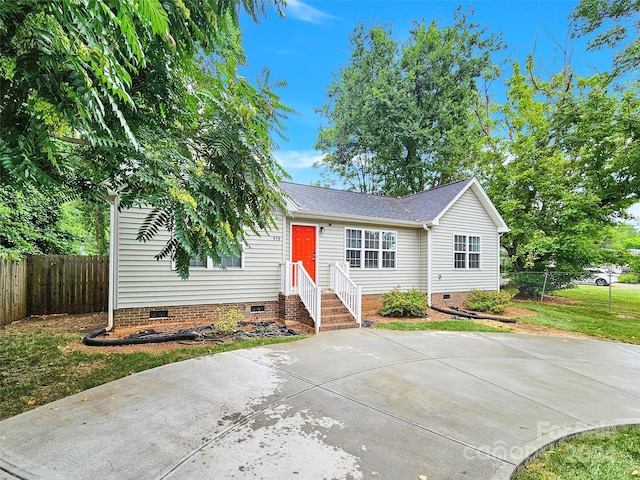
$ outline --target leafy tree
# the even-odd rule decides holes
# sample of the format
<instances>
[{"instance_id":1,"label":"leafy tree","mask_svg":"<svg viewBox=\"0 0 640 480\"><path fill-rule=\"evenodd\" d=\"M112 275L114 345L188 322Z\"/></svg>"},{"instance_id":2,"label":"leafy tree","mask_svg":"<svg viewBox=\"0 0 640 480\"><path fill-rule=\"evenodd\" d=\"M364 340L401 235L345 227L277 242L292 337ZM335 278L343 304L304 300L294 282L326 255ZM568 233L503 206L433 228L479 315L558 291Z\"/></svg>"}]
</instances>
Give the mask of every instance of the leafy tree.
<instances>
[{"instance_id":1,"label":"leafy tree","mask_svg":"<svg viewBox=\"0 0 640 480\"><path fill-rule=\"evenodd\" d=\"M624 73L633 71L640 67L640 2L636 0L581 0L574 10L572 16L578 27L576 33L581 36L588 35L600 31L597 35L589 41L589 48L594 51L607 47L620 48L613 58L613 65L616 73ZM630 40L626 45L621 46L626 40Z\"/></svg>"},{"instance_id":2,"label":"leafy tree","mask_svg":"<svg viewBox=\"0 0 640 480\"><path fill-rule=\"evenodd\" d=\"M315 167L326 167L323 177L326 183L331 183L332 174L336 174L348 189L368 193L379 193L386 190L381 165L393 161L398 147L393 134L393 124L400 121L402 94L397 88L402 81L398 63L398 45L392 40L390 27L374 26L368 32L362 24L357 26L350 40L352 52L349 65L340 69L340 73L326 91L330 101L318 111L331 122L320 130L316 146L326 154L323 160Z\"/></svg>"},{"instance_id":3,"label":"leafy tree","mask_svg":"<svg viewBox=\"0 0 640 480\"><path fill-rule=\"evenodd\" d=\"M268 4L280 5L280 0L215 1L185 0L164 3L158 0L25 0L0 4L0 182L57 189L60 185L92 201L105 198L108 190L120 190L123 206L149 204L154 210L138 237L147 241L161 228L167 228L172 236L157 257L170 256L176 260L179 275L187 277L189 259L194 256L211 256L214 260L241 247L245 226L258 231L273 224L273 206L280 203L277 182L284 174L271 155L276 145L271 136L282 129L281 118L290 110L282 104L272 90L283 83L271 84L265 72L255 87L237 74L237 66L244 60L237 21L239 8L243 8L256 20Z\"/></svg>"},{"instance_id":4,"label":"leafy tree","mask_svg":"<svg viewBox=\"0 0 640 480\"><path fill-rule=\"evenodd\" d=\"M416 23L405 45L399 46L391 37L391 27L373 26L368 31L360 24L351 38L352 53L348 65L342 68L328 90L328 102L318 111L329 121L320 131L316 147L324 152L325 156L318 166L326 167L327 177L335 175L352 190L393 195L404 195L452 181L468 174L473 162L473 147L480 135L473 120L474 110L470 107L477 102L479 80L493 78L497 73L490 56L502 46L495 35L486 36L477 24L469 22L465 13L458 11L452 25L442 27L435 23Z\"/></svg>"},{"instance_id":5,"label":"leafy tree","mask_svg":"<svg viewBox=\"0 0 640 480\"><path fill-rule=\"evenodd\" d=\"M640 249L640 229L637 228L627 223L620 223L608 229L607 237L603 245L605 248L620 249Z\"/></svg>"},{"instance_id":6,"label":"leafy tree","mask_svg":"<svg viewBox=\"0 0 640 480\"><path fill-rule=\"evenodd\" d=\"M66 200L65 195L60 192L45 194L33 187L28 187L22 190L18 190L8 185L0 185L0 252L15 258L28 254L64 254L79 253L74 250L78 238L61 225L63 215L60 209L60 203Z\"/></svg>"},{"instance_id":7,"label":"leafy tree","mask_svg":"<svg viewBox=\"0 0 640 480\"><path fill-rule=\"evenodd\" d=\"M60 206L62 216L60 222L60 228L72 235L76 240L73 251L68 253L95 255L109 255L109 205L105 202L96 202L94 203L78 198L65 202Z\"/></svg>"},{"instance_id":8,"label":"leafy tree","mask_svg":"<svg viewBox=\"0 0 640 480\"><path fill-rule=\"evenodd\" d=\"M553 264L557 271L577 272L589 264L598 263L607 252L598 248L605 236L607 226L624 215L624 211L640 197L640 166L637 161L640 124L635 120L640 113L640 102L633 90L617 92L610 89L611 76L605 74L584 78L577 78L568 66L547 81L535 76L533 61L529 57L524 72L517 62L508 84L507 101L502 105L495 105L488 115L481 119L482 130L492 132L486 138L482 164L479 173L489 194L511 229L503 238L503 245L508 251L514 270L541 271Z\"/></svg>"}]
</instances>

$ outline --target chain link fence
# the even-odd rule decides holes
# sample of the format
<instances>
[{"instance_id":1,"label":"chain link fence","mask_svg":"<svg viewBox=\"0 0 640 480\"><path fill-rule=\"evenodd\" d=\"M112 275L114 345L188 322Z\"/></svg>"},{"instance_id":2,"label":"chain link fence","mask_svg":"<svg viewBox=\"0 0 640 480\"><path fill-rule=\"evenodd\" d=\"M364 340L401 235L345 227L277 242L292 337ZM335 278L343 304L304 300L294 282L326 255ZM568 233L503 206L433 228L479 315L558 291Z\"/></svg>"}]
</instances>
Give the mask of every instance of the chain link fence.
<instances>
[{"instance_id":1,"label":"chain link fence","mask_svg":"<svg viewBox=\"0 0 640 480\"><path fill-rule=\"evenodd\" d=\"M640 285L619 283L618 280L619 274L609 271L602 271L598 269L570 272L562 272L550 270L542 272L506 272L502 274L501 288L505 290L513 290L517 298L543 301L550 301L552 296L561 291L585 285L590 286L589 290L576 296L582 298L586 296L593 302L612 311L616 311L616 300L620 303L635 295L640 299ZM574 297L570 291L562 295L569 297Z\"/></svg>"}]
</instances>

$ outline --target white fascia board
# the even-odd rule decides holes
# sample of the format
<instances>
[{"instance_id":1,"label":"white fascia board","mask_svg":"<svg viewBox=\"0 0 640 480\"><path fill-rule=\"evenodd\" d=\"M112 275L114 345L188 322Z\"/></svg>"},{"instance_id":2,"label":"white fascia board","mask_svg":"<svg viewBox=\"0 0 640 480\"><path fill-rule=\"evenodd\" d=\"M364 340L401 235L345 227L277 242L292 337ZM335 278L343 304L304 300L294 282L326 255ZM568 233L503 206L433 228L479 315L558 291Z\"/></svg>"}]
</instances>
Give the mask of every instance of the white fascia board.
<instances>
[{"instance_id":1,"label":"white fascia board","mask_svg":"<svg viewBox=\"0 0 640 480\"><path fill-rule=\"evenodd\" d=\"M422 228L423 223L415 221L397 220L374 217L361 216L357 215L344 215L329 213L318 212L298 210L292 217L298 216L298 217L318 220L335 221L346 222L344 223L352 222L373 224L399 226L417 228Z\"/></svg>"},{"instance_id":2,"label":"white fascia board","mask_svg":"<svg viewBox=\"0 0 640 480\"><path fill-rule=\"evenodd\" d=\"M282 199L287 211L291 213L293 213L299 211L300 207L289 197L283 197Z\"/></svg>"}]
</instances>

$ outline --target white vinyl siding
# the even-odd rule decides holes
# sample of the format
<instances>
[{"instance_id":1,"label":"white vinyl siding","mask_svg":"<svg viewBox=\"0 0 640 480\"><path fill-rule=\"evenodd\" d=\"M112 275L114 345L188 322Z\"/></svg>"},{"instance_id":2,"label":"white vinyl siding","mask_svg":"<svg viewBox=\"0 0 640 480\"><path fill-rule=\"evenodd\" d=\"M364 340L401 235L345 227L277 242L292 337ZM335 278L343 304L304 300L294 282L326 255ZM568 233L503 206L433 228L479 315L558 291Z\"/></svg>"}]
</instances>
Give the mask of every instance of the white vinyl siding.
<instances>
[{"instance_id":1,"label":"white vinyl siding","mask_svg":"<svg viewBox=\"0 0 640 480\"><path fill-rule=\"evenodd\" d=\"M136 234L149 210L136 208L119 212L118 225L118 234L119 249L117 260L118 278L116 293L116 308L209 304L214 303L233 303L263 301L277 301L281 285L280 280L280 262L283 250L283 235L280 229L268 232L262 232L260 236L247 232L248 245L244 249L242 257L243 268L229 267L225 270L221 268L191 268L189 280L181 280L172 268L171 260L167 258L157 261L154 257L162 248L168 238L168 232L160 230L156 236L146 243L136 241ZM283 225L280 211L276 225Z\"/></svg>"},{"instance_id":2,"label":"white vinyl siding","mask_svg":"<svg viewBox=\"0 0 640 480\"><path fill-rule=\"evenodd\" d=\"M497 282L499 265L499 260L497 255L499 238L496 226L470 188L458 200L442 217L438 225L432 227L433 250L432 255L432 278L433 292L462 292L474 289L487 290L498 290ZM465 268L455 266L457 261L459 266L464 262Z\"/></svg>"},{"instance_id":3,"label":"white vinyl siding","mask_svg":"<svg viewBox=\"0 0 640 480\"><path fill-rule=\"evenodd\" d=\"M396 233L396 242L394 246L395 268L387 268L383 270L370 268L350 268L350 276L354 282L362 287L364 294L377 294L386 292L398 286L402 289L420 288L421 284L419 266L420 250L420 237L421 229L416 228L392 227L382 224L360 224L353 222L326 221L298 217L288 220L287 229L291 223L309 223L324 227L324 231L319 232L316 259L318 263L318 282L322 288L327 289L330 285L330 264L337 262L345 262L347 254L346 249L347 244L346 229L352 229L358 231L368 230L389 231ZM351 243L353 250L362 252L364 247L364 236L361 236L362 245L356 248L357 242ZM290 258L290 244L288 240L286 246L288 258ZM360 258L364 263L364 253ZM422 287L422 291L426 291L426 287ZM426 279L422 283L426 284Z\"/></svg>"}]
</instances>

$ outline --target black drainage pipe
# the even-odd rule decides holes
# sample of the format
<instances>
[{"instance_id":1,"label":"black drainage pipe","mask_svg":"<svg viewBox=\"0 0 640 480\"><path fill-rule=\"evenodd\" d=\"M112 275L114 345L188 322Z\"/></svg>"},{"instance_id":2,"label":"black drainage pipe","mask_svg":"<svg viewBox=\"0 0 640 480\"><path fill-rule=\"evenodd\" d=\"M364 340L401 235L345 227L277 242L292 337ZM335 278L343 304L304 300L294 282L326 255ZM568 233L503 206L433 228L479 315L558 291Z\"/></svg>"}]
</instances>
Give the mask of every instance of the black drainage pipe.
<instances>
[{"instance_id":1,"label":"black drainage pipe","mask_svg":"<svg viewBox=\"0 0 640 480\"><path fill-rule=\"evenodd\" d=\"M83 343L88 346L113 346L139 344L145 344L184 340L196 340L199 335L195 332L182 332L172 333L142 337L133 337L117 339L99 339L98 336L106 333L106 328L104 328L88 333L83 339Z\"/></svg>"},{"instance_id":2,"label":"black drainage pipe","mask_svg":"<svg viewBox=\"0 0 640 480\"><path fill-rule=\"evenodd\" d=\"M466 312L458 310L450 310L439 308L440 307L431 306L430 308L437 311L448 314L459 316L466 318L477 319L483 319L497 321L503 323L515 324L516 320L508 318L478 315L473 313Z\"/></svg>"}]
</instances>

